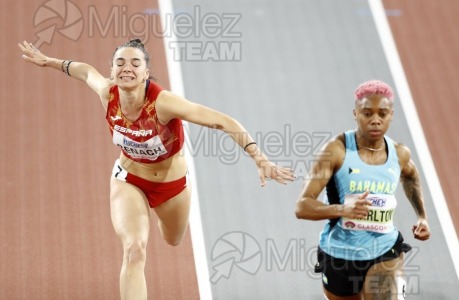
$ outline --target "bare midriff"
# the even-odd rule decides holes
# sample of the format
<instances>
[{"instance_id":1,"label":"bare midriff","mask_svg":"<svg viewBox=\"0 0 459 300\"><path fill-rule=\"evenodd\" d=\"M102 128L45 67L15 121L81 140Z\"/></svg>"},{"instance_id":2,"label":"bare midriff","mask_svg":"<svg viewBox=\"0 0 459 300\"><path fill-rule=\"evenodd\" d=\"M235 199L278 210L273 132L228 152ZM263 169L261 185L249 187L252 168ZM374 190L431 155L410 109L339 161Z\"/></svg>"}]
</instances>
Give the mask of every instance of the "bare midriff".
<instances>
[{"instance_id":1,"label":"bare midriff","mask_svg":"<svg viewBox=\"0 0 459 300\"><path fill-rule=\"evenodd\" d=\"M147 180L154 182L167 182L176 180L181 178L185 175L187 171L187 167L184 149L183 149L171 157L163 161L156 163L143 163L134 161L126 156L121 152L120 157L120 163L123 168L129 173Z\"/></svg>"}]
</instances>

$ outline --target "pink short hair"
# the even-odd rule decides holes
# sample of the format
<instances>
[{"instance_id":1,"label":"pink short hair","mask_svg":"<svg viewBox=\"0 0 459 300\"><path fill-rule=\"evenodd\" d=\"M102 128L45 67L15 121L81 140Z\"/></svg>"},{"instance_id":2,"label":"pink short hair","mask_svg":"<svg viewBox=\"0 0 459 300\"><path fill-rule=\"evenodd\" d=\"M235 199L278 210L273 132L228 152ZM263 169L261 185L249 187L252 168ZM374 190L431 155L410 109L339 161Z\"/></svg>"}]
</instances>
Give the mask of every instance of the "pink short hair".
<instances>
[{"instance_id":1,"label":"pink short hair","mask_svg":"<svg viewBox=\"0 0 459 300\"><path fill-rule=\"evenodd\" d=\"M370 80L359 85L357 88L354 93L355 98L356 102L370 95L374 95L375 94L384 96L392 102L393 102L393 100L394 94L392 89L387 83L377 80Z\"/></svg>"}]
</instances>

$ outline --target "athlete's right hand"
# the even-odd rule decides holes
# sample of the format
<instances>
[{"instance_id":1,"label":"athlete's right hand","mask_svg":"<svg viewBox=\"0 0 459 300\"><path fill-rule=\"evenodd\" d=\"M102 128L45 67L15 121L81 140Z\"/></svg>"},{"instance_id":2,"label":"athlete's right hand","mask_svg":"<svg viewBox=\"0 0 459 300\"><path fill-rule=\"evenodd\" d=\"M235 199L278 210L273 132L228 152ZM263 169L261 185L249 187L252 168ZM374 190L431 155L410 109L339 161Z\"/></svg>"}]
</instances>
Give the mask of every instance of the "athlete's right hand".
<instances>
[{"instance_id":1,"label":"athlete's right hand","mask_svg":"<svg viewBox=\"0 0 459 300\"><path fill-rule=\"evenodd\" d=\"M18 43L18 45L23 52L24 54L22 55L23 59L27 61L35 64L39 66L44 67L48 61L48 57L41 53L32 43L27 43L29 42L25 41L22 43L24 44Z\"/></svg>"},{"instance_id":2,"label":"athlete's right hand","mask_svg":"<svg viewBox=\"0 0 459 300\"><path fill-rule=\"evenodd\" d=\"M352 219L362 219L367 217L368 216L369 208L372 204L373 203L365 198L369 195L369 191L366 191L366 192L359 196L357 200L354 202L349 204L345 204L343 208L343 213L345 217Z\"/></svg>"}]
</instances>

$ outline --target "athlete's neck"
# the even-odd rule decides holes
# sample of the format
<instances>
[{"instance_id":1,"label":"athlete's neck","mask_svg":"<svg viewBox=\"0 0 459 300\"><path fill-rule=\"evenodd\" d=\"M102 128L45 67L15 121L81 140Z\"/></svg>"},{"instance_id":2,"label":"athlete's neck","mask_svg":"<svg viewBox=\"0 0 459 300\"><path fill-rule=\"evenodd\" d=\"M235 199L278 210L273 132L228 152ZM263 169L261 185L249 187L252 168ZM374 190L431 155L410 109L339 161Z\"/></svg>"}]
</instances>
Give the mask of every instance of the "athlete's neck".
<instances>
[{"instance_id":1,"label":"athlete's neck","mask_svg":"<svg viewBox=\"0 0 459 300\"><path fill-rule=\"evenodd\" d=\"M138 87L132 90L127 90L119 89L120 102L122 106L123 109L127 111L134 111L138 110L143 106L145 99L145 85L141 83Z\"/></svg>"},{"instance_id":2,"label":"athlete's neck","mask_svg":"<svg viewBox=\"0 0 459 300\"><path fill-rule=\"evenodd\" d=\"M362 148L373 152L377 152L384 149L385 145L384 138L372 141L365 139L357 130L356 135L356 141L358 149L362 149Z\"/></svg>"}]
</instances>

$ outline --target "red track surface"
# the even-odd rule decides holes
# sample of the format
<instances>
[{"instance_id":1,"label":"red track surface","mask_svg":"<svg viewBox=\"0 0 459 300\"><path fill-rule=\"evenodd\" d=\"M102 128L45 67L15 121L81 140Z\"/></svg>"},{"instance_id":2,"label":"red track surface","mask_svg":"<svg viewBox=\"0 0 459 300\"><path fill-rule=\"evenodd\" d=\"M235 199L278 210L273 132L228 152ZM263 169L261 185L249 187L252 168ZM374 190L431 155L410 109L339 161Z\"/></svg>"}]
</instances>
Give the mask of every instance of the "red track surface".
<instances>
[{"instance_id":1,"label":"red track surface","mask_svg":"<svg viewBox=\"0 0 459 300\"><path fill-rule=\"evenodd\" d=\"M389 21L402 62L419 115L440 180L457 233L459 233L459 202L456 198L454 190L459 184L459 174L456 169L459 165L459 127L456 122L459 109L457 86L459 78L459 41L457 17L459 13L459 1L453 0L422 0L412 1L384 0L384 7L389 10L399 10L400 15L389 17ZM432 196L435 201L435 195Z\"/></svg>"}]
</instances>

